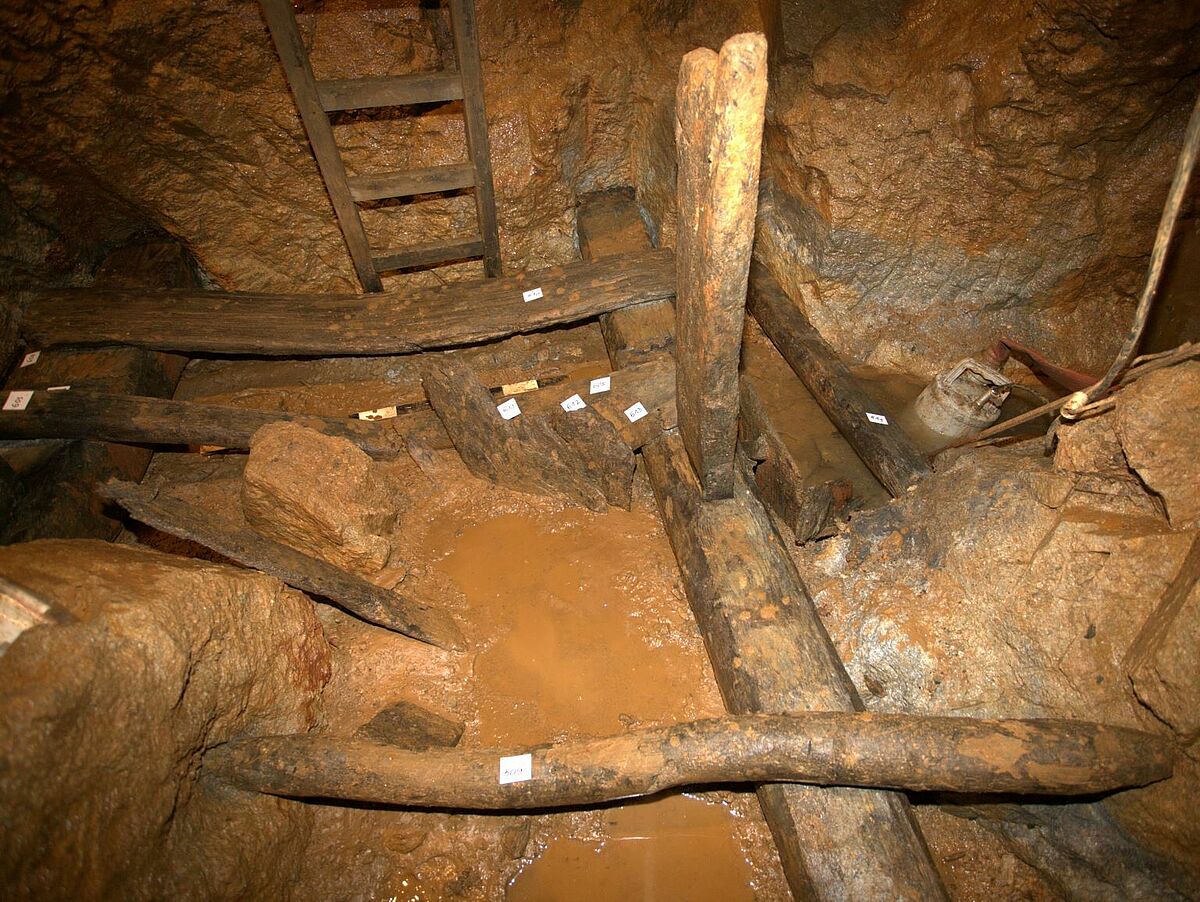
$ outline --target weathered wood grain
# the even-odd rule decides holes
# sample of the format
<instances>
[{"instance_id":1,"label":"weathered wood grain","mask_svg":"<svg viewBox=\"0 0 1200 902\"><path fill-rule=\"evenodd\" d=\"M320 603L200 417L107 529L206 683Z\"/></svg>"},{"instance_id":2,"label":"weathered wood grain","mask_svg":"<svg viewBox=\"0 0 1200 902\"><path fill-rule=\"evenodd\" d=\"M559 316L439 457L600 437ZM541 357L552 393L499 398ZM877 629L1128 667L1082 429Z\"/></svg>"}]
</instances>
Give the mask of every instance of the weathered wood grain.
<instances>
[{"instance_id":1,"label":"weathered wood grain","mask_svg":"<svg viewBox=\"0 0 1200 902\"><path fill-rule=\"evenodd\" d=\"M678 82L676 139L678 161L679 256L676 316L677 403L680 435L707 499L727 498L733 494L736 429L739 403L738 378L748 274L757 206L759 166L767 84L767 46L762 34L741 34L727 40L718 54L702 48L685 55Z\"/></svg>"},{"instance_id":2,"label":"weathered wood grain","mask_svg":"<svg viewBox=\"0 0 1200 902\"><path fill-rule=\"evenodd\" d=\"M809 713L786 717L762 715L719 718L635 731L602 739L559 743L520 751L530 754L531 779L501 784L498 779L500 757L522 753L510 750L455 750L431 747L421 752L373 742L301 735L237 739L206 754L203 770L244 789L288 797L348 799L368 803L475 810L503 810L596 804L696 784L772 781L980 793L1084 794L1144 785L1169 777L1173 769L1170 742L1146 732L1067 721L983 720L879 714Z\"/></svg>"},{"instance_id":3,"label":"weathered wood grain","mask_svg":"<svg viewBox=\"0 0 1200 902\"><path fill-rule=\"evenodd\" d=\"M70 389L66 391L35 390L24 410L0 410L0 439L83 439L149 445L210 445L239 450L248 450L251 437L265 424L283 421L296 422L323 433L347 439L376 459L392 459L403 451L403 434L387 422L374 422L211 405L164 399Z\"/></svg>"},{"instance_id":4,"label":"weathered wood grain","mask_svg":"<svg viewBox=\"0 0 1200 902\"><path fill-rule=\"evenodd\" d=\"M513 276L418 290L388 291L373 295L236 294L204 291L160 291L57 289L40 292L33 298L21 323L22 333L30 347L124 344L166 350L270 356L333 356L399 354L480 342L586 319L630 305L675 297L674 257L669 250L656 250L593 263L575 263ZM525 303L522 292L540 288L543 298Z\"/></svg>"},{"instance_id":5,"label":"weathered wood grain","mask_svg":"<svg viewBox=\"0 0 1200 902\"><path fill-rule=\"evenodd\" d=\"M355 732L356 739L386 744L416 751L437 747L453 747L457 745L464 731L464 723L450 720L411 702L401 701L382 709L374 717Z\"/></svg>"},{"instance_id":6,"label":"weathered wood grain","mask_svg":"<svg viewBox=\"0 0 1200 902\"><path fill-rule=\"evenodd\" d=\"M727 709L733 714L861 710L861 704L791 560L762 503L739 474L733 498L706 502L678 435L669 433L642 447L642 456L682 575L685 591L703 636ZM757 793L774 836L794 895L798 898L946 898L940 878L903 796L877 789L818 788L765 783Z\"/></svg>"},{"instance_id":7,"label":"weathered wood grain","mask_svg":"<svg viewBox=\"0 0 1200 902\"><path fill-rule=\"evenodd\" d=\"M363 620L441 648L456 649L463 646L463 637L455 622L448 614L372 584L355 575L218 517L183 501L154 493L150 489L130 483L110 482L96 489L101 496L118 504L137 520L169 534L198 543L242 565L269 574L298 589L327 599Z\"/></svg>"},{"instance_id":8,"label":"weathered wood grain","mask_svg":"<svg viewBox=\"0 0 1200 902\"><path fill-rule=\"evenodd\" d=\"M836 353L824 340L763 264L755 261L751 268L748 308L764 331L864 463L894 497L901 497L911 485L932 471L925 457L895 421L883 426L867 420L867 412L878 412L878 406L865 392Z\"/></svg>"}]
</instances>

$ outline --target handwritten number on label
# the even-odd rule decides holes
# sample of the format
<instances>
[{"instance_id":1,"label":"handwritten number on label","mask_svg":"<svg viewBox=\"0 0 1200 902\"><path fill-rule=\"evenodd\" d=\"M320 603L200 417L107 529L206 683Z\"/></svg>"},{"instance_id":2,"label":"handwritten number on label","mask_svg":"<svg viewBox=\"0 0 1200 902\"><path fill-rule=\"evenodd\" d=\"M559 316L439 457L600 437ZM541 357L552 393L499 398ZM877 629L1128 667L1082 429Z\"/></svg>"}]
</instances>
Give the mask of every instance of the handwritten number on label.
<instances>
[{"instance_id":1,"label":"handwritten number on label","mask_svg":"<svg viewBox=\"0 0 1200 902\"><path fill-rule=\"evenodd\" d=\"M871 413L869 412L865 415L870 422L882 425L889 425L888 419L883 414Z\"/></svg>"},{"instance_id":2,"label":"handwritten number on label","mask_svg":"<svg viewBox=\"0 0 1200 902\"><path fill-rule=\"evenodd\" d=\"M587 406L579 394L574 394L560 403L561 408L566 411L575 411L583 409Z\"/></svg>"},{"instance_id":3,"label":"handwritten number on label","mask_svg":"<svg viewBox=\"0 0 1200 902\"><path fill-rule=\"evenodd\" d=\"M540 287L532 289L523 292L523 299L525 302L529 302L543 298L543 292Z\"/></svg>"},{"instance_id":4,"label":"handwritten number on label","mask_svg":"<svg viewBox=\"0 0 1200 902\"><path fill-rule=\"evenodd\" d=\"M532 778L532 757L530 753L520 755L510 756L501 756L499 764L499 785L528 781Z\"/></svg>"},{"instance_id":5,"label":"handwritten number on label","mask_svg":"<svg viewBox=\"0 0 1200 902\"><path fill-rule=\"evenodd\" d=\"M647 415L647 411L641 402L637 402L623 412L631 423L639 420Z\"/></svg>"},{"instance_id":6,"label":"handwritten number on label","mask_svg":"<svg viewBox=\"0 0 1200 902\"><path fill-rule=\"evenodd\" d=\"M611 377L605 376L590 380L590 393L595 394L609 391L611 387Z\"/></svg>"},{"instance_id":7,"label":"handwritten number on label","mask_svg":"<svg viewBox=\"0 0 1200 902\"><path fill-rule=\"evenodd\" d=\"M510 420L520 415L521 411L516 399L511 398L496 407L503 419Z\"/></svg>"}]
</instances>

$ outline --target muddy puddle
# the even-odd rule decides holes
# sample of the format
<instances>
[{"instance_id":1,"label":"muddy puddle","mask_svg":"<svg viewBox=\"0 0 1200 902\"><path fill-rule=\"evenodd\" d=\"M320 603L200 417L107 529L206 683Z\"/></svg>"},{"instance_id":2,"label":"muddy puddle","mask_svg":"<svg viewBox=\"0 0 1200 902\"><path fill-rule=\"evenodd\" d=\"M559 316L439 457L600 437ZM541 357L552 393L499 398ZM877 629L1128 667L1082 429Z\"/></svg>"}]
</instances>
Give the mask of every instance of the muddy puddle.
<instances>
[{"instance_id":1,"label":"muddy puddle","mask_svg":"<svg viewBox=\"0 0 1200 902\"><path fill-rule=\"evenodd\" d=\"M613 509L602 515L575 509L542 509L473 516L456 505L436 515L423 542L433 567L448 577L467 600L466 619L478 625L481 640L472 671L476 714L463 743L513 749L550 740L615 734L634 727L720 714L723 710L702 645L676 580L674 561L652 508L645 501L630 512ZM730 807L709 797L678 794L601 809L585 828L545 830L507 886L508 900L755 899L753 871L743 847L745 830Z\"/></svg>"}]
</instances>

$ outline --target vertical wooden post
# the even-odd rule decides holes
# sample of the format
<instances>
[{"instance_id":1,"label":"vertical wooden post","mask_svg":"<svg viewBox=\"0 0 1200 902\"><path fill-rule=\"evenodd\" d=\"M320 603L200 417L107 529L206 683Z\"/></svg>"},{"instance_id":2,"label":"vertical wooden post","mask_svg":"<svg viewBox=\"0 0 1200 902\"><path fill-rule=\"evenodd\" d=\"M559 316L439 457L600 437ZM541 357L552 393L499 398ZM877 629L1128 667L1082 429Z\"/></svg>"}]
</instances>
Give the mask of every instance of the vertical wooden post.
<instances>
[{"instance_id":1,"label":"vertical wooden post","mask_svg":"<svg viewBox=\"0 0 1200 902\"><path fill-rule=\"evenodd\" d=\"M727 40L718 55L707 49L697 49L684 56L677 92L678 211L678 279L676 309L676 356L679 428L687 454L700 481L705 500L728 498L733 494L735 450L739 402L738 374L748 275L754 231L767 78L765 38L759 34L741 34Z\"/></svg>"},{"instance_id":2,"label":"vertical wooden post","mask_svg":"<svg viewBox=\"0 0 1200 902\"><path fill-rule=\"evenodd\" d=\"M469 156L475 172L474 192L480 233L484 247L485 275L496 278L502 274L492 173L478 38L473 0L450 0L450 12L460 74L463 86L463 105Z\"/></svg>"},{"instance_id":3,"label":"vertical wooden post","mask_svg":"<svg viewBox=\"0 0 1200 902\"><path fill-rule=\"evenodd\" d=\"M371 249L348 183L344 165L336 144L328 117L321 103L312 70L289 0L260 0L273 39L357 274L365 291L382 291L382 283L372 261Z\"/></svg>"}]
</instances>

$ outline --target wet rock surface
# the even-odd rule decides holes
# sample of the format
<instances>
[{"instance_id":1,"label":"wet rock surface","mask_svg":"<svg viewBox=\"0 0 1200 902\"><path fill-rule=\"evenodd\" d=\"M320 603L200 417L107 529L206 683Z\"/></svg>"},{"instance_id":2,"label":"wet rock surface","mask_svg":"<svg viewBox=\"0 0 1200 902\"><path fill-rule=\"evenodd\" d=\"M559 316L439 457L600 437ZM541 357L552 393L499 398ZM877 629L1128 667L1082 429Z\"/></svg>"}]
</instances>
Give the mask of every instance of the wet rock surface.
<instances>
[{"instance_id":1,"label":"wet rock surface","mask_svg":"<svg viewBox=\"0 0 1200 902\"><path fill-rule=\"evenodd\" d=\"M1034 806L986 805L959 811L1002 835L1014 855L1034 866L1066 898L1188 898L1200 889L1200 837L1186 813L1200 801L1194 717L1183 713L1194 703L1200 662L1193 642L1200 591L1193 586L1146 661L1131 670L1130 650L1184 564L1196 536L1194 528L1177 529L1158 501L1116 453L1130 454L1117 425L1170 409L1178 415L1156 420L1153 437L1163 459L1173 459L1192 444L1185 419L1196 395L1190 365L1162 371L1161 378L1119 395L1116 410L1062 429L1056 458L1045 457L1037 441L1008 449L983 449L960 457L898 501L853 517L839 536L796 551L797 560L824 620L869 709L978 716L1067 717L1166 731L1181 743L1176 775L1168 781L1089 804Z\"/></svg>"},{"instance_id":2,"label":"wet rock surface","mask_svg":"<svg viewBox=\"0 0 1200 902\"><path fill-rule=\"evenodd\" d=\"M0 658L0 820L4 834L0 862L6 894L26 898L123 898L277 896L294 880L312 826L312 813L299 804L207 786L200 778L203 752L235 735L305 731L319 720L321 692L330 675L330 652L310 600L269 577L221 565L90 540L48 540L0 549L0 572L75 614L78 624L29 629Z\"/></svg>"}]
</instances>

